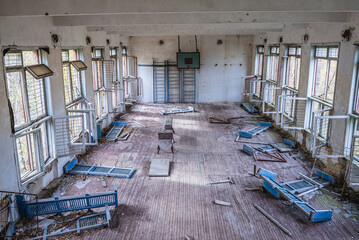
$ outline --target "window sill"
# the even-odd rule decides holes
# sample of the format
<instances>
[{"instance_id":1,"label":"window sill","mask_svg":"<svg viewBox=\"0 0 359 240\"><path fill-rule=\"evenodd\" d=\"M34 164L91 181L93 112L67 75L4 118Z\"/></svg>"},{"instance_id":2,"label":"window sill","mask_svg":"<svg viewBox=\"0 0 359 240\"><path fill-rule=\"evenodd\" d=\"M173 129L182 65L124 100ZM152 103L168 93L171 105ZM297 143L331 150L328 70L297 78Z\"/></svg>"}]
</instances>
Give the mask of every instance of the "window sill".
<instances>
[{"instance_id":1,"label":"window sill","mask_svg":"<svg viewBox=\"0 0 359 240\"><path fill-rule=\"evenodd\" d=\"M54 162L58 160L59 159L55 157L53 158L48 159L45 163L45 168L48 167Z\"/></svg>"},{"instance_id":2,"label":"window sill","mask_svg":"<svg viewBox=\"0 0 359 240\"><path fill-rule=\"evenodd\" d=\"M45 175L45 172L41 171L43 172L40 172L28 177L29 178L23 179L21 181L21 186L24 186L32 182Z\"/></svg>"}]
</instances>

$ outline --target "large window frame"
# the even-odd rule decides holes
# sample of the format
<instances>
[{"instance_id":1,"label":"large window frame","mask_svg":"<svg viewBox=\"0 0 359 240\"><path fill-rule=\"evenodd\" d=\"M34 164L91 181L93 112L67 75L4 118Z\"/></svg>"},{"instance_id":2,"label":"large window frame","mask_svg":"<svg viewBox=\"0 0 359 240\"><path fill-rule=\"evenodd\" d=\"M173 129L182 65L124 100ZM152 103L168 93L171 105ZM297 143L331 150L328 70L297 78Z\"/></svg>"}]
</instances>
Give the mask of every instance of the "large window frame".
<instances>
[{"instance_id":1,"label":"large window frame","mask_svg":"<svg viewBox=\"0 0 359 240\"><path fill-rule=\"evenodd\" d=\"M264 47L263 45L260 45L256 46L255 69L254 73L257 77L258 80L262 80L263 78L264 59ZM254 91L254 95L259 98L260 98L261 94L262 84L261 82L254 82L253 85Z\"/></svg>"},{"instance_id":2,"label":"large window frame","mask_svg":"<svg viewBox=\"0 0 359 240\"><path fill-rule=\"evenodd\" d=\"M84 77L81 71L77 70L75 66L73 65L73 61L83 60L82 59L83 54L81 49L63 49L62 52L63 75L64 83L64 90L65 102L66 106L68 106L83 99L83 81Z\"/></svg>"},{"instance_id":3,"label":"large window frame","mask_svg":"<svg viewBox=\"0 0 359 240\"><path fill-rule=\"evenodd\" d=\"M51 119L53 118L48 114L47 93L48 78L38 78L28 71L29 66L37 67L46 63L47 56L45 51L35 48L25 48L23 49L11 50L6 53L4 59L7 95L10 102L13 122L13 140L14 144L16 165L18 166L18 176L22 184L33 180L44 173L45 164L54 159L54 151ZM17 120L19 112L22 117L22 121L20 124ZM19 99L21 103L19 107Z\"/></svg>"},{"instance_id":4,"label":"large window frame","mask_svg":"<svg viewBox=\"0 0 359 240\"><path fill-rule=\"evenodd\" d=\"M275 107L276 103L276 90L278 83L277 84L278 77L279 59L280 47L277 45L271 45L273 46L269 46L269 53L267 57L266 79L265 88L268 90L264 92L264 97L265 101L269 106L274 107Z\"/></svg>"},{"instance_id":5,"label":"large window frame","mask_svg":"<svg viewBox=\"0 0 359 240\"><path fill-rule=\"evenodd\" d=\"M119 56L119 48L117 47L112 47L114 48L110 48L110 59L114 62L115 70L114 74L115 76L114 86L115 86L112 92L112 105L114 109L120 107L121 103L120 81L120 60L118 56Z\"/></svg>"},{"instance_id":6,"label":"large window frame","mask_svg":"<svg viewBox=\"0 0 359 240\"><path fill-rule=\"evenodd\" d=\"M285 51L285 56L283 56L284 62L283 74L282 81L282 95L294 97L298 97L297 96L299 89L300 72L301 64L301 46L295 45L287 45ZM282 100L283 107L282 105L283 112L281 113L290 120L295 120L295 107L296 101L290 97L287 101Z\"/></svg>"},{"instance_id":7,"label":"large window frame","mask_svg":"<svg viewBox=\"0 0 359 240\"><path fill-rule=\"evenodd\" d=\"M308 104L306 122L306 128L313 131L313 123L315 116L330 116L333 106L334 95L336 86L337 71L339 62L339 44L332 44L328 45L323 44L312 46L312 50L311 69L312 69L311 78L308 91ZM318 135L322 139L327 139L330 130L329 128L329 124L323 123L326 126L322 126ZM318 95L318 85L322 83L319 82L324 79L324 86L327 86L324 90L324 96ZM329 88L329 81L333 80L334 77L334 85L330 91L332 92L332 98L328 98ZM323 72L323 67L326 69ZM331 71L336 70L333 72Z\"/></svg>"},{"instance_id":8,"label":"large window frame","mask_svg":"<svg viewBox=\"0 0 359 240\"><path fill-rule=\"evenodd\" d=\"M108 109L107 92L105 88L105 85L103 77L104 76L103 71L104 71L102 62L104 59L104 48L93 48L92 51L92 62L93 80L94 98L96 115L96 119L101 119L105 117L108 113Z\"/></svg>"}]
</instances>

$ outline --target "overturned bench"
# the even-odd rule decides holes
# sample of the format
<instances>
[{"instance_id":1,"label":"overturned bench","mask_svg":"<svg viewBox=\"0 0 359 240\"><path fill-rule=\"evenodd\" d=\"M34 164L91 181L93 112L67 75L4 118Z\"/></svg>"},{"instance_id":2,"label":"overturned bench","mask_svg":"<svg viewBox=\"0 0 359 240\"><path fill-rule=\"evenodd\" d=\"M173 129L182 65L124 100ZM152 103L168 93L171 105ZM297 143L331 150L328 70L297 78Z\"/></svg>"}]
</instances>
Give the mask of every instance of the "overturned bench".
<instances>
[{"instance_id":1,"label":"overturned bench","mask_svg":"<svg viewBox=\"0 0 359 240\"><path fill-rule=\"evenodd\" d=\"M289 202L289 203L297 208L307 216L311 222L321 222L328 221L332 219L333 210L317 210L306 202L300 199L295 193L301 193L307 191L311 189L316 189L320 185L324 186L333 183L334 179L329 175L324 173L317 169L314 170L317 176L313 178L309 178L301 179L296 181L281 183L277 183L275 180L277 174L267 170L260 168L257 173L264 181L264 188L276 198L283 198Z\"/></svg>"},{"instance_id":2,"label":"overturned bench","mask_svg":"<svg viewBox=\"0 0 359 240\"><path fill-rule=\"evenodd\" d=\"M73 174L95 175L98 176L116 177L123 178L131 178L135 171L135 169L131 168L126 168L110 167L94 165L82 164L78 164L77 159L78 158L75 158L67 164L65 165L64 170L66 173Z\"/></svg>"},{"instance_id":3,"label":"overturned bench","mask_svg":"<svg viewBox=\"0 0 359 240\"><path fill-rule=\"evenodd\" d=\"M117 189L113 191L99 193L87 194L80 196L75 196L59 198L55 197L55 198L42 199L37 201L25 201L24 196L22 195L16 195L16 200L19 211L20 216L23 217L31 218L35 216L52 214L56 214L73 211L103 207L110 206L117 206L118 202Z\"/></svg>"}]
</instances>

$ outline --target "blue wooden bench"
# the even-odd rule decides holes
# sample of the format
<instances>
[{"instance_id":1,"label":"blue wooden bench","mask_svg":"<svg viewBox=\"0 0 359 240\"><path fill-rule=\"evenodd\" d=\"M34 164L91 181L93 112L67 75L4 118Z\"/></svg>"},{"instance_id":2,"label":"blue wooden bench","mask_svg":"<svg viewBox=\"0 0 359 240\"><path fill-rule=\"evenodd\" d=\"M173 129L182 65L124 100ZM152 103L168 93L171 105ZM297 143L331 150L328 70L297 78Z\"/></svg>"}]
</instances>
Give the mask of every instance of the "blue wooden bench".
<instances>
[{"instance_id":1,"label":"blue wooden bench","mask_svg":"<svg viewBox=\"0 0 359 240\"><path fill-rule=\"evenodd\" d=\"M280 183L276 183L275 179L278 175L265 169L259 169L257 173L264 181L264 188L276 198L282 198L288 201L289 203L297 208L306 215L308 216L311 222L319 222L328 221L332 219L333 210L317 210L306 202L300 199L295 193L301 192L313 189L317 186L311 182L305 179L301 179L296 181ZM323 185L326 185L334 182L333 177L316 169L315 168L316 177L312 178L314 181L319 182Z\"/></svg>"},{"instance_id":2,"label":"blue wooden bench","mask_svg":"<svg viewBox=\"0 0 359 240\"><path fill-rule=\"evenodd\" d=\"M40 215L56 214L65 212L81 210L110 206L118 206L118 201L117 190L115 189L114 191L99 193L90 194L86 194L82 196L78 196L58 198L41 199L36 202L25 202L23 195L16 195L16 200L20 215L23 217L29 218Z\"/></svg>"},{"instance_id":3,"label":"blue wooden bench","mask_svg":"<svg viewBox=\"0 0 359 240\"><path fill-rule=\"evenodd\" d=\"M104 226L109 228L111 220L111 216L107 205L104 212L90 215L82 217L76 220L76 227L70 227L59 231L57 230L52 230L52 231L49 229L53 229L51 225L47 226L44 228L44 232L42 236L31 238L31 240L40 239L45 239L45 240L49 237L51 237L69 233L76 232L78 233L84 230L87 230ZM57 224L52 224L55 225Z\"/></svg>"},{"instance_id":4,"label":"blue wooden bench","mask_svg":"<svg viewBox=\"0 0 359 240\"><path fill-rule=\"evenodd\" d=\"M94 165L82 164L78 164L77 159L78 158L74 158L74 159L64 166L64 170L66 173L75 174L93 175L102 176L114 177L125 178L131 178L135 171L135 169L131 168L126 168L110 167Z\"/></svg>"}]
</instances>

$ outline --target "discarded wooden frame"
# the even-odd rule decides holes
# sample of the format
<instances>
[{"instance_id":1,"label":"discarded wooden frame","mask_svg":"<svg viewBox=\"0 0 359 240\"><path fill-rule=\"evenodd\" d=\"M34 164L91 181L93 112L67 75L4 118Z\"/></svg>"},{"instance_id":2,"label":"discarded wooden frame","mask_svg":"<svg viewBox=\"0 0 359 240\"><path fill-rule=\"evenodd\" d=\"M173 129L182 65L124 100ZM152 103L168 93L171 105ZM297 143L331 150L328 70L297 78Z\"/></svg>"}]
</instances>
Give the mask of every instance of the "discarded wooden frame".
<instances>
[{"instance_id":1,"label":"discarded wooden frame","mask_svg":"<svg viewBox=\"0 0 359 240\"><path fill-rule=\"evenodd\" d=\"M292 205L296 207L308 217L311 222L321 222L328 221L332 219L333 210L317 210L306 202L300 199L296 193L300 194L309 190L316 188L320 185L328 185L334 182L334 178L331 176L317 169L314 170L317 176L313 178L309 182L308 178L294 181L290 182L281 183L277 183L275 180L277 174L267 170L259 168L257 172L264 181L264 188L272 195L277 198L282 198L288 201L290 205ZM312 182L315 180L316 184Z\"/></svg>"}]
</instances>

